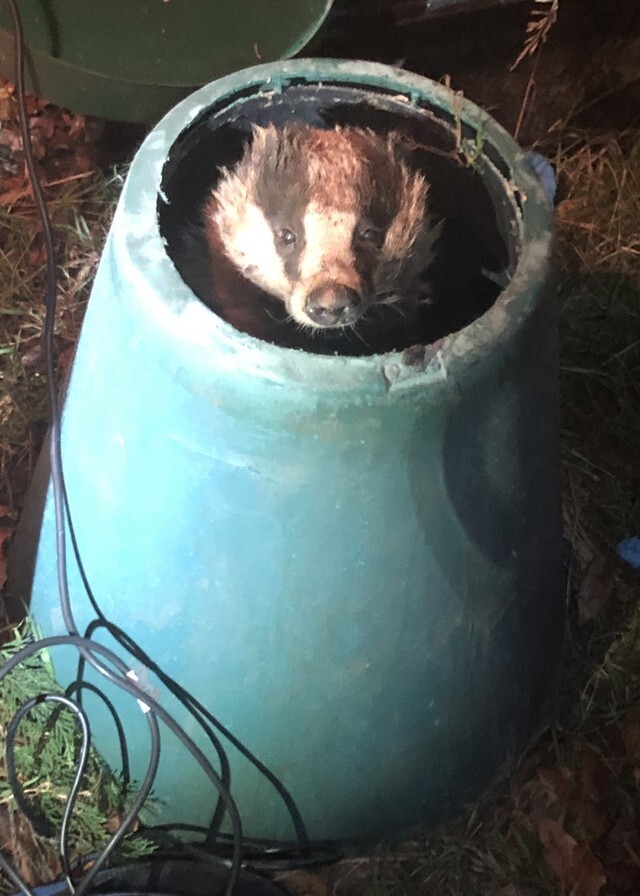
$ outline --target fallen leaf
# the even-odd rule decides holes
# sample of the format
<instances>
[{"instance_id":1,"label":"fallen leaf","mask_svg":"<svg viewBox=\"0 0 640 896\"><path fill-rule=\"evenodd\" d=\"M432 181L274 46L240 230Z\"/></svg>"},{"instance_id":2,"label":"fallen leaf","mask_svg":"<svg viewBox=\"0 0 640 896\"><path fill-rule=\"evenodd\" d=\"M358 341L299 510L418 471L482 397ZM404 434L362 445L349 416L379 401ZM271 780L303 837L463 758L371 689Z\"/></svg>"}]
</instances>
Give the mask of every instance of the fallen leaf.
<instances>
[{"instance_id":1,"label":"fallen leaf","mask_svg":"<svg viewBox=\"0 0 640 896\"><path fill-rule=\"evenodd\" d=\"M37 338L38 339L31 339L22 344L20 355L22 363L25 368L33 367L42 360L44 349L41 339Z\"/></svg>"},{"instance_id":2,"label":"fallen leaf","mask_svg":"<svg viewBox=\"0 0 640 896\"><path fill-rule=\"evenodd\" d=\"M578 841L565 831L561 823L551 818L542 818L538 826L538 835L544 850L545 862L560 881L570 896L597 896L606 882L606 876L601 863L591 850L587 843Z\"/></svg>"},{"instance_id":3,"label":"fallen leaf","mask_svg":"<svg viewBox=\"0 0 640 896\"><path fill-rule=\"evenodd\" d=\"M600 837L608 827L610 803L612 796L611 775L609 770L604 763L591 749L583 748L580 755L580 765L574 790L567 804L567 809L570 815L578 821L594 837Z\"/></svg>"},{"instance_id":4,"label":"fallen leaf","mask_svg":"<svg viewBox=\"0 0 640 896\"><path fill-rule=\"evenodd\" d=\"M3 587L7 579L7 566L6 547L13 535L14 530L14 526L0 526L0 589Z\"/></svg>"},{"instance_id":5,"label":"fallen leaf","mask_svg":"<svg viewBox=\"0 0 640 896\"><path fill-rule=\"evenodd\" d=\"M327 880L322 877L320 873L316 873L305 871L296 871L281 878L279 882L291 893L295 896L327 896L328 892Z\"/></svg>"},{"instance_id":6,"label":"fallen leaf","mask_svg":"<svg viewBox=\"0 0 640 896\"><path fill-rule=\"evenodd\" d=\"M37 834L24 814L13 811L3 804L0 808L0 847L7 854L16 870L28 886L32 887L46 880L51 880L56 871L55 864L55 855L49 847L49 841Z\"/></svg>"},{"instance_id":7,"label":"fallen leaf","mask_svg":"<svg viewBox=\"0 0 640 896\"><path fill-rule=\"evenodd\" d=\"M29 267L43 266L46 261L46 248L44 244L39 244L39 245L32 247L29 251L27 256Z\"/></svg>"},{"instance_id":8,"label":"fallen leaf","mask_svg":"<svg viewBox=\"0 0 640 896\"><path fill-rule=\"evenodd\" d=\"M555 768L541 768L537 770L537 775L538 779L545 789L551 801L566 803L570 797L573 787L573 777L571 771L565 766L559 766Z\"/></svg>"},{"instance_id":9,"label":"fallen leaf","mask_svg":"<svg viewBox=\"0 0 640 896\"><path fill-rule=\"evenodd\" d=\"M73 345L61 351L58 357L58 368L61 370L67 370L71 365L75 356L76 346Z\"/></svg>"},{"instance_id":10,"label":"fallen leaf","mask_svg":"<svg viewBox=\"0 0 640 896\"><path fill-rule=\"evenodd\" d=\"M618 863L626 861L633 861L633 857L640 854L640 823L626 814L622 814L616 821L607 835L606 842L606 859L608 863ZM639 863L635 863L637 868Z\"/></svg>"},{"instance_id":11,"label":"fallen leaf","mask_svg":"<svg viewBox=\"0 0 640 896\"><path fill-rule=\"evenodd\" d=\"M10 207L20 200L25 198L31 195L30 187L21 185L20 187L8 190L0 194L0 206L6 207Z\"/></svg>"},{"instance_id":12,"label":"fallen leaf","mask_svg":"<svg viewBox=\"0 0 640 896\"><path fill-rule=\"evenodd\" d=\"M548 815L551 805L557 802L555 796L551 798L547 788L535 776L519 788L515 800L519 808L527 815L531 822L533 827L537 827L539 819Z\"/></svg>"},{"instance_id":13,"label":"fallen leaf","mask_svg":"<svg viewBox=\"0 0 640 896\"><path fill-rule=\"evenodd\" d=\"M497 896L537 896L531 889L521 887L517 885L510 884L499 891Z\"/></svg>"},{"instance_id":14,"label":"fallen leaf","mask_svg":"<svg viewBox=\"0 0 640 896\"><path fill-rule=\"evenodd\" d=\"M10 120L13 114L13 103L10 97L2 95L2 91L0 89L0 122L5 122Z\"/></svg>"},{"instance_id":15,"label":"fallen leaf","mask_svg":"<svg viewBox=\"0 0 640 896\"><path fill-rule=\"evenodd\" d=\"M113 834L118 830L119 830L125 817L125 813L115 813L106 819L105 827L109 834ZM132 833L138 831L140 828L141 824L139 819L135 818L131 822L126 829L126 833Z\"/></svg>"},{"instance_id":16,"label":"fallen leaf","mask_svg":"<svg viewBox=\"0 0 640 896\"><path fill-rule=\"evenodd\" d=\"M38 140L49 139L53 136L55 129L55 120L51 117L39 115L39 116L32 118L29 124L30 129L33 139Z\"/></svg>"},{"instance_id":17,"label":"fallen leaf","mask_svg":"<svg viewBox=\"0 0 640 896\"><path fill-rule=\"evenodd\" d=\"M610 599L616 583L618 567L618 559L613 551L607 551L597 556L592 562L586 572L579 590L577 601L579 618L583 623L595 618L603 611Z\"/></svg>"},{"instance_id":18,"label":"fallen leaf","mask_svg":"<svg viewBox=\"0 0 640 896\"><path fill-rule=\"evenodd\" d=\"M22 151L23 146L21 134L17 127L3 126L0 136L0 143L8 148L13 153Z\"/></svg>"},{"instance_id":19,"label":"fallen leaf","mask_svg":"<svg viewBox=\"0 0 640 896\"><path fill-rule=\"evenodd\" d=\"M623 723L620 731L624 746L627 759L634 763L640 762L640 721L635 710L628 714Z\"/></svg>"}]
</instances>

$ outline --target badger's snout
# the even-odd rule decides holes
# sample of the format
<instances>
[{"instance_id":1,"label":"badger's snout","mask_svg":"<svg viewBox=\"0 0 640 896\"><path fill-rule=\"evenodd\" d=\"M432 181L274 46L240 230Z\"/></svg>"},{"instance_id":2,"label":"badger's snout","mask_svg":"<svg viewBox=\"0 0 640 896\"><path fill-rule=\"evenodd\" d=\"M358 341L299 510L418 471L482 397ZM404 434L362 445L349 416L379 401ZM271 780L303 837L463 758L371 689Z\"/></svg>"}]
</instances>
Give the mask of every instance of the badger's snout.
<instances>
[{"instance_id":1,"label":"badger's snout","mask_svg":"<svg viewBox=\"0 0 640 896\"><path fill-rule=\"evenodd\" d=\"M350 325L356 321L362 313L364 305L363 296L355 289L349 286L338 283L327 283L314 287L307 296L304 303L303 310L307 317L318 327L334 327Z\"/></svg>"}]
</instances>

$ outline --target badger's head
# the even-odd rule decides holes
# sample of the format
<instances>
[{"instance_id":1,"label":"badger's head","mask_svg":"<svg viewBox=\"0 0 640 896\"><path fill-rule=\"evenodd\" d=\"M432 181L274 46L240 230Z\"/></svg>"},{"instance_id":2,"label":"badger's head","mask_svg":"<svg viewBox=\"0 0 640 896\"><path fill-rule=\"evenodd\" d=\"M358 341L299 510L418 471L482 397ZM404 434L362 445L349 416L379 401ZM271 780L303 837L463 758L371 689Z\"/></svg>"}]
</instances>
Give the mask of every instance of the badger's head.
<instances>
[{"instance_id":1,"label":"badger's head","mask_svg":"<svg viewBox=\"0 0 640 896\"><path fill-rule=\"evenodd\" d=\"M422 175L409 167L403 139L395 132L382 137L371 131L352 128L317 129L298 124L254 128L253 140L234 169L224 171L205 207L205 223L215 229L226 254L244 276L284 303L289 314L299 324L314 328L334 328L353 325L374 304L400 303L416 299L420 272L430 263L432 246L437 234L426 215L427 183Z\"/></svg>"}]
</instances>

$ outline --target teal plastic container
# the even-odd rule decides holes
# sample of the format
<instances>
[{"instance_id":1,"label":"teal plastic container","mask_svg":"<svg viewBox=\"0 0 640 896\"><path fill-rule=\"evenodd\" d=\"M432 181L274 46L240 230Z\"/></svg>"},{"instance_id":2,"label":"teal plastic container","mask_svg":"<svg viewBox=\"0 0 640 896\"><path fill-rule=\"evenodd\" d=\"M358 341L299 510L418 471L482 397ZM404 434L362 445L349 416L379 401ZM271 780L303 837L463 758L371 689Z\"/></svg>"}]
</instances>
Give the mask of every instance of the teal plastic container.
<instances>
[{"instance_id":1,"label":"teal plastic container","mask_svg":"<svg viewBox=\"0 0 640 896\"><path fill-rule=\"evenodd\" d=\"M69 384L63 419L63 459L70 505L85 569L102 610L203 703L282 780L296 801L312 837L364 841L397 836L454 808L514 762L548 717L564 632L564 590L557 413L556 303L550 281L551 209L521 150L489 116L445 88L415 75L371 63L302 60L253 68L221 79L179 104L149 135L131 166L97 274ZM427 343L387 353L334 355L273 345L236 331L195 297L170 259L180 220L195 201L205 164L228 162L249 122L294 118L403 128L423 141L435 208L455 226L443 238L439 278L452 287L442 328L471 317L464 326ZM51 497L41 509L48 473L43 460L11 559L13 592L28 599L32 616L46 635L62 631L56 584ZM208 824L216 797L193 761L167 737L155 790L165 820ZM232 748L232 789L249 835L284 839L293 836L289 815L273 788ZM149 745L136 705L115 695L132 744L134 774L141 777ZM110 762L118 762L113 725L100 704L88 696L95 741ZM93 617L73 559L69 557L74 609L81 628ZM74 677L73 651L61 650L53 659L62 682ZM465 231L473 250L465 273L456 236ZM183 710L162 692L159 699L199 738Z\"/></svg>"}]
</instances>

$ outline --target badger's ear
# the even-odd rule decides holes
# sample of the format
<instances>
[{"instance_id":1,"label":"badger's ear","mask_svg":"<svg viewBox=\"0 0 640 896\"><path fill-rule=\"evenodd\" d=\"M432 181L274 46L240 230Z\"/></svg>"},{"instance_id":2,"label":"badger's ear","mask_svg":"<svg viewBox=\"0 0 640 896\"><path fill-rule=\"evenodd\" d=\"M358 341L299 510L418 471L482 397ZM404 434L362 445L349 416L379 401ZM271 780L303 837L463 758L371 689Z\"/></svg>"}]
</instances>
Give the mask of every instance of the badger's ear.
<instances>
[{"instance_id":1,"label":"badger's ear","mask_svg":"<svg viewBox=\"0 0 640 896\"><path fill-rule=\"evenodd\" d=\"M383 246L383 254L389 259L406 257L416 241L423 231L426 225L426 201L428 190L428 185L423 175L417 172L410 171L403 161L400 166L398 210L387 232Z\"/></svg>"},{"instance_id":2,"label":"badger's ear","mask_svg":"<svg viewBox=\"0 0 640 896\"><path fill-rule=\"evenodd\" d=\"M386 140L387 150L390 155L398 163L404 163L411 168L413 167L413 155L416 148L415 141L407 134L395 130L389 132L386 136Z\"/></svg>"},{"instance_id":3,"label":"badger's ear","mask_svg":"<svg viewBox=\"0 0 640 896\"><path fill-rule=\"evenodd\" d=\"M250 150L250 157L254 165L260 161L266 156L273 153L278 142L278 133L276 127L272 124L263 126L252 124L252 140Z\"/></svg>"}]
</instances>

